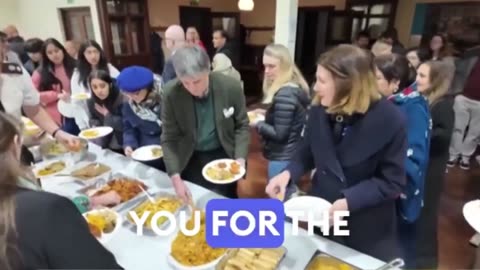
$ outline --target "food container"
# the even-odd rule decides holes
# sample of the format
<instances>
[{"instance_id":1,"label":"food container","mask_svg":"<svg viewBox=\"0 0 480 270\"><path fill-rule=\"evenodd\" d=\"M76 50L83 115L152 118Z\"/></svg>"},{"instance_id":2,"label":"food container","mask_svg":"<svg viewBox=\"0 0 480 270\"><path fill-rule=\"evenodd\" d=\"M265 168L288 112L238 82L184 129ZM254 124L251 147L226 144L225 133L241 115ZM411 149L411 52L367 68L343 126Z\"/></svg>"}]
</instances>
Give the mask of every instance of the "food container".
<instances>
[{"instance_id":1,"label":"food container","mask_svg":"<svg viewBox=\"0 0 480 270\"><path fill-rule=\"evenodd\" d=\"M76 182L82 185L91 185L101 179L109 179L111 175L111 167L108 166L104 164L96 162L81 162L73 167L70 173L71 177L75 178L75 182ZM94 169L92 168L88 168L92 166L98 166L106 172L104 172L99 174L95 176L89 177L84 177L78 175L82 174L82 170L86 170L90 172Z\"/></svg>"},{"instance_id":2,"label":"food container","mask_svg":"<svg viewBox=\"0 0 480 270\"><path fill-rule=\"evenodd\" d=\"M173 199L179 200L181 203L180 207L175 211L172 213L177 219L179 216L179 212L188 210L188 206L184 203L176 196L170 193L160 191L150 195L154 199L164 198ZM131 227L136 228L136 224L129 218L129 212L133 211L141 205L149 201L149 197L144 194L141 199L140 199L134 203L130 208L129 206L126 212L125 217L126 223L130 225ZM171 221L167 220L166 221L162 223L159 227L159 229L163 229L168 227L169 225L170 227L170 222ZM144 225L143 229L153 234L154 230Z\"/></svg>"},{"instance_id":3,"label":"food container","mask_svg":"<svg viewBox=\"0 0 480 270\"><path fill-rule=\"evenodd\" d=\"M52 159L64 159L71 158L74 162L78 162L86 157L88 153L88 141L83 139L79 139L81 144L81 148L80 151L76 152L69 151L64 145L55 140L49 140L41 144L39 150L40 150L40 154L43 160ZM52 148L57 148L54 150L58 150L58 153L52 152Z\"/></svg>"},{"instance_id":4,"label":"food container","mask_svg":"<svg viewBox=\"0 0 480 270\"><path fill-rule=\"evenodd\" d=\"M119 231L121 227L121 217L117 212L107 208L102 208L104 209L95 209L85 213L83 213L83 217L88 221L87 219L87 215L92 214L100 214L105 211L106 211L115 216L115 226L113 230L111 232L107 233L102 233L101 237L97 238L97 239L100 243L105 244L111 240Z\"/></svg>"},{"instance_id":5,"label":"food container","mask_svg":"<svg viewBox=\"0 0 480 270\"><path fill-rule=\"evenodd\" d=\"M227 265L228 261L235 257L240 250L241 249L236 248L235 249L231 249L227 251L227 252L222 258L217 265L216 264L215 270L224 270ZM278 262L275 267L275 269L278 269L281 263L285 257L287 252L286 248L282 246L282 247L270 249L266 249L268 250L275 250L279 252L280 254L278 261ZM251 250L257 250L255 249L248 249ZM263 250L263 248L261 249L257 249L259 250Z\"/></svg>"},{"instance_id":6,"label":"food container","mask_svg":"<svg viewBox=\"0 0 480 270\"><path fill-rule=\"evenodd\" d=\"M77 193L84 194L90 197L92 197L110 182L116 179L120 178L131 181L137 180L145 185L145 190L147 190L150 188L144 182L138 179L124 175L125 174L115 173L110 178L106 179L100 179L95 183L77 190ZM139 193L130 199L119 204L111 207L110 208L118 212L119 212L138 200L145 195L141 190Z\"/></svg>"},{"instance_id":7,"label":"food container","mask_svg":"<svg viewBox=\"0 0 480 270\"><path fill-rule=\"evenodd\" d=\"M52 177L64 172L68 167L69 166L68 162L67 162L63 160L56 159L52 160L49 160L41 162L35 165L33 171L36 178L45 178ZM50 173L46 174L40 172L48 167L50 167L57 163L63 163L63 168Z\"/></svg>"},{"instance_id":8,"label":"food container","mask_svg":"<svg viewBox=\"0 0 480 270\"><path fill-rule=\"evenodd\" d=\"M335 257L329 255L318 250L312 255L312 256L307 265L305 269L306 270L326 269L324 268L339 270L362 270L349 264ZM320 264L318 263L322 264L323 268L319 266L317 268L316 264Z\"/></svg>"}]
</instances>

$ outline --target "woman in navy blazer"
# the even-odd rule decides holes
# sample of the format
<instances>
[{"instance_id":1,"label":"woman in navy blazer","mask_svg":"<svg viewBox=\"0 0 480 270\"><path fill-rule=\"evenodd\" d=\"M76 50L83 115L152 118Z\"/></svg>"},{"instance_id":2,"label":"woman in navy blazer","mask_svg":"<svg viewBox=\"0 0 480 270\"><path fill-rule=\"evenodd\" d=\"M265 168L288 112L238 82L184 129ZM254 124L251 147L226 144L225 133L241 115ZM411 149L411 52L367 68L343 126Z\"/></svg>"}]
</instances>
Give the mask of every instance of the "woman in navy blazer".
<instances>
[{"instance_id":1,"label":"woman in navy blazer","mask_svg":"<svg viewBox=\"0 0 480 270\"><path fill-rule=\"evenodd\" d=\"M323 198L331 202L330 217L336 211L350 211L350 215L347 219L350 235L346 237L334 237L334 240L359 251L385 261L398 257L399 253L396 226L397 222L396 201L405 184L405 165L407 144L405 120L399 110L388 100L381 98L377 88L373 64L369 55L361 49L350 45L341 45L325 53L321 58L317 68L315 90L316 96L308 118L304 140L298 151L285 171L271 180L265 191L272 197L282 197L289 180L297 181L307 171L316 169L309 194Z\"/></svg>"}]
</instances>

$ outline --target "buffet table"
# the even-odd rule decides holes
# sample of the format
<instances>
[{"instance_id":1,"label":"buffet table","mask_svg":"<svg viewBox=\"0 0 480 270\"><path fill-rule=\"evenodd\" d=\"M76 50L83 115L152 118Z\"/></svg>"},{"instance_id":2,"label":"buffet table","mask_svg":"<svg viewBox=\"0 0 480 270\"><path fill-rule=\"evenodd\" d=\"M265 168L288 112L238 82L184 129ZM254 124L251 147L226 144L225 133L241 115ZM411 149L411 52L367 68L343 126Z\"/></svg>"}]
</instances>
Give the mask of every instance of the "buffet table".
<instances>
[{"instance_id":1,"label":"buffet table","mask_svg":"<svg viewBox=\"0 0 480 270\"><path fill-rule=\"evenodd\" d=\"M168 237L152 236L137 236L134 229L123 226L116 235L104 245L115 255L118 262L127 270L143 269L141 270L175 269L169 263L167 258L170 251L170 245L177 233ZM287 250L286 258L282 261L279 269L288 269L297 270L304 269L312 256L317 249L330 255L341 259L354 266L364 269L375 269L384 265L383 262L318 236L308 236L306 230L301 230L302 236L289 236L292 227L290 223L285 223L285 239L284 246ZM107 150L100 149L97 145L89 144L88 161L104 163L112 168L112 172L119 173L144 181L150 188L150 192L163 191L174 194L174 189L167 174L146 166L131 159ZM42 179L42 186L44 190L71 198L79 195L76 191L84 186L72 181L71 177L58 176ZM197 207L204 208L209 199L223 197L197 185L187 182ZM127 210L123 209L118 212L124 217Z\"/></svg>"}]
</instances>

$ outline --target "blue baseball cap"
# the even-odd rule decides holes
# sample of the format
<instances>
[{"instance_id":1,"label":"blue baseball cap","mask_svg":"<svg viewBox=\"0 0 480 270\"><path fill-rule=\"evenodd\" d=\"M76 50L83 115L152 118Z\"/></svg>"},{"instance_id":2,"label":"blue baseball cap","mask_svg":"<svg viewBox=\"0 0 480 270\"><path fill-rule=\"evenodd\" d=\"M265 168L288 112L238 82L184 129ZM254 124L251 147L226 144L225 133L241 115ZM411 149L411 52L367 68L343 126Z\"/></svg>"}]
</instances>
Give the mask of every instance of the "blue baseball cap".
<instances>
[{"instance_id":1,"label":"blue baseball cap","mask_svg":"<svg viewBox=\"0 0 480 270\"><path fill-rule=\"evenodd\" d=\"M122 70L116 79L119 89L124 92L131 93L139 91L148 88L153 84L154 80L154 76L153 72L149 69L141 66L131 66Z\"/></svg>"}]
</instances>

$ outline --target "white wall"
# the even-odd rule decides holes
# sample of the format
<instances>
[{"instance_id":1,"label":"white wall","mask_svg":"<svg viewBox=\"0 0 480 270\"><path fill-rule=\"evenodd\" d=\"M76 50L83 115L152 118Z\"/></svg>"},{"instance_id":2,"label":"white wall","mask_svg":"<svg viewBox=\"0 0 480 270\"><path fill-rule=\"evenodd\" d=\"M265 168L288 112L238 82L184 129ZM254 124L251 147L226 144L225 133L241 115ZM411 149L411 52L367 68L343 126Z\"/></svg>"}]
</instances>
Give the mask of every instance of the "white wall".
<instances>
[{"instance_id":1,"label":"white wall","mask_svg":"<svg viewBox=\"0 0 480 270\"><path fill-rule=\"evenodd\" d=\"M18 7L18 27L22 36L27 39L32 37L36 37L44 39L51 37L55 38L62 42L65 40L65 34L63 28L63 24L60 11L61 8L89 7L91 12L95 37L96 41L102 44L101 33L98 14L96 6L95 0L74 0L72 1L64 0L6 0L8 1L16 2ZM0 0L1 3L5 0ZM0 15L4 12L2 11Z\"/></svg>"},{"instance_id":2,"label":"white wall","mask_svg":"<svg viewBox=\"0 0 480 270\"><path fill-rule=\"evenodd\" d=\"M19 22L18 15L18 1L14 0L0 0L0 30L3 30L4 27L10 24L16 24Z\"/></svg>"}]
</instances>

